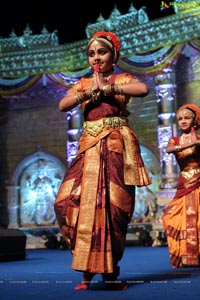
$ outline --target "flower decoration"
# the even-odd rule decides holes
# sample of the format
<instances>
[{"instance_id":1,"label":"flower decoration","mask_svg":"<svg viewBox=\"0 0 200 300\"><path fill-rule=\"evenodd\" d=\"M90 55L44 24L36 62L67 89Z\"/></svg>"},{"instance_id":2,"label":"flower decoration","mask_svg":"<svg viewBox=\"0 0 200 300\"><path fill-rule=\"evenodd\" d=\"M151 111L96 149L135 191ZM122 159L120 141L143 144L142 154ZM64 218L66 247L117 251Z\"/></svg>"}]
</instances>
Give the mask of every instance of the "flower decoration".
<instances>
[{"instance_id":1,"label":"flower decoration","mask_svg":"<svg viewBox=\"0 0 200 300\"><path fill-rule=\"evenodd\" d=\"M99 37L104 37L108 40L111 41L115 48L118 53L119 53L120 49L120 45L119 41L117 37L113 32L99 31L100 32L96 32L93 36L92 38Z\"/></svg>"}]
</instances>

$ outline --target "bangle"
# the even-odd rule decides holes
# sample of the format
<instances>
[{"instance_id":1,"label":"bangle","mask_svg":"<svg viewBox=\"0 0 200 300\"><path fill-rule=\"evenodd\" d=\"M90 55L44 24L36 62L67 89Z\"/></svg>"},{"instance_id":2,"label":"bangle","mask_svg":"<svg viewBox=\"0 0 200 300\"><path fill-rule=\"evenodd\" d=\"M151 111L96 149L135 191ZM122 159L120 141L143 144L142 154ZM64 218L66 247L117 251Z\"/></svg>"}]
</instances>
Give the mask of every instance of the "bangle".
<instances>
[{"instance_id":1,"label":"bangle","mask_svg":"<svg viewBox=\"0 0 200 300\"><path fill-rule=\"evenodd\" d=\"M86 89L84 92L77 92L76 95L76 102L79 104L81 104L84 100L92 98L92 95L93 93L91 88Z\"/></svg>"},{"instance_id":2,"label":"bangle","mask_svg":"<svg viewBox=\"0 0 200 300\"><path fill-rule=\"evenodd\" d=\"M76 101L79 105L80 104L82 103L84 98L84 94L81 92L77 92L75 96L76 96Z\"/></svg>"},{"instance_id":3,"label":"bangle","mask_svg":"<svg viewBox=\"0 0 200 300\"><path fill-rule=\"evenodd\" d=\"M92 96L92 90L93 89L89 88L85 90L84 94L85 98L84 96L85 100L87 99L90 99Z\"/></svg>"},{"instance_id":4,"label":"bangle","mask_svg":"<svg viewBox=\"0 0 200 300\"><path fill-rule=\"evenodd\" d=\"M181 152L182 146L180 145L176 145L175 147L175 151L179 152L180 150Z\"/></svg>"}]
</instances>

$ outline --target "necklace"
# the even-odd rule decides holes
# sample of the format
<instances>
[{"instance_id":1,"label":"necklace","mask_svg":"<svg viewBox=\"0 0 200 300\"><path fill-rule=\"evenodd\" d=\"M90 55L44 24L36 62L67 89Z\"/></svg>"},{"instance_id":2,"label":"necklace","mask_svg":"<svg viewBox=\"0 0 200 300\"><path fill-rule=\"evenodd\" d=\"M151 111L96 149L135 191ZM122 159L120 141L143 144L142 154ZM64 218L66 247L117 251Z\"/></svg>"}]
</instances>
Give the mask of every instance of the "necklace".
<instances>
[{"instance_id":1,"label":"necklace","mask_svg":"<svg viewBox=\"0 0 200 300\"><path fill-rule=\"evenodd\" d=\"M106 77L104 77L104 78L107 83L110 79L112 75L113 74L110 75Z\"/></svg>"},{"instance_id":2,"label":"necklace","mask_svg":"<svg viewBox=\"0 0 200 300\"><path fill-rule=\"evenodd\" d=\"M191 137L191 133L185 134L187 133L183 133L181 137L181 140L183 144L186 143L188 143L192 141Z\"/></svg>"},{"instance_id":3,"label":"necklace","mask_svg":"<svg viewBox=\"0 0 200 300\"><path fill-rule=\"evenodd\" d=\"M190 144L192 141L192 137L193 137L191 133L186 134L184 133L183 133L180 138L180 145ZM191 155L195 152L195 147L193 146L191 146L182 150L182 155L183 153L184 157Z\"/></svg>"},{"instance_id":4,"label":"necklace","mask_svg":"<svg viewBox=\"0 0 200 300\"><path fill-rule=\"evenodd\" d=\"M189 138L191 137L191 133L186 133L188 134L184 133L183 134L184 138L188 139Z\"/></svg>"}]
</instances>

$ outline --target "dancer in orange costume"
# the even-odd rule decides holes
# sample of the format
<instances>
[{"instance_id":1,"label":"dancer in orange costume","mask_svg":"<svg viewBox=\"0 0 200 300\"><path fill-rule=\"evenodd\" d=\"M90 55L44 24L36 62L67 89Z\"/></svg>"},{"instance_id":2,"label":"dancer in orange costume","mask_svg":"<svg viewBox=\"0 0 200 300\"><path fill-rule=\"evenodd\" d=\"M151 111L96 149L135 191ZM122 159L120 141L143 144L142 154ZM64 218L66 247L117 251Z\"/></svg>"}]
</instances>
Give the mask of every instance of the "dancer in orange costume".
<instances>
[{"instance_id":1,"label":"dancer in orange costume","mask_svg":"<svg viewBox=\"0 0 200 300\"><path fill-rule=\"evenodd\" d=\"M55 210L60 228L67 244L73 255L72 269L83 272L82 282L74 288L78 290L88 289L95 274L101 274L107 289L120 290L126 289L127 285L117 280L119 273L119 262L123 256L128 223L130 222L133 213L135 201L135 186L144 186L152 183L142 159L138 140L128 123L128 114L127 105L131 96L142 97L148 94L148 87L132 75L127 73L119 74L114 74L114 66L120 55L120 46L118 38L113 32L96 32L87 44L87 55L89 64L93 71L93 76L81 79L73 86L59 103L60 111L68 111L80 104L84 116L83 131L79 144L77 155L67 171L58 193L55 204Z\"/></svg>"},{"instance_id":2,"label":"dancer in orange costume","mask_svg":"<svg viewBox=\"0 0 200 300\"><path fill-rule=\"evenodd\" d=\"M171 137L166 148L167 153L172 153L175 155L180 168L180 171L177 190L174 198L170 201L166 207L163 218L163 222L165 233L166 233L171 263L174 268L183 267L191 267L200 266L200 134L196 133L200 126L200 108L193 104L185 104L179 108L176 114L179 127L182 132L180 137Z\"/></svg>"}]
</instances>

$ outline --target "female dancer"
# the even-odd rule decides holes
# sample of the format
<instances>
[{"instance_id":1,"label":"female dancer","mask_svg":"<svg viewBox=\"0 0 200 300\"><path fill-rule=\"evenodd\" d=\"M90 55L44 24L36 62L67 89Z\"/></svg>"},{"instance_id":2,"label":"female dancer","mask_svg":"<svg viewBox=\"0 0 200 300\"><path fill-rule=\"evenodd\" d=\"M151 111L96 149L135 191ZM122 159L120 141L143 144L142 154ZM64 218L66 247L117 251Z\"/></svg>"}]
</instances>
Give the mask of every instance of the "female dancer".
<instances>
[{"instance_id":1,"label":"female dancer","mask_svg":"<svg viewBox=\"0 0 200 300\"><path fill-rule=\"evenodd\" d=\"M88 289L94 274L101 274L107 289L121 290L126 289L126 285L118 281L119 269L118 263L123 256L128 223L130 222L133 212L135 200L135 186L142 186L151 184L151 180L142 160L138 141L136 136L129 126L127 117L129 113L126 108L131 96L145 96L148 92L148 87L130 74L114 74L114 65L119 57L120 45L117 37L113 32L96 32L87 44L87 54L89 65L94 72L92 77L80 79L68 92L60 102L59 107L61 111L67 111L80 104L84 116L83 131L79 144L77 155L67 171L58 193L55 204L55 210L60 228L67 244L73 255L72 269L83 272L82 282L74 288L78 290Z\"/></svg>"},{"instance_id":2,"label":"female dancer","mask_svg":"<svg viewBox=\"0 0 200 300\"><path fill-rule=\"evenodd\" d=\"M163 222L165 233L166 233L171 263L174 268L181 267L191 267L200 266L200 136L196 131L200 126L200 110L195 104L185 104L179 108L176 114L179 128L181 129L182 133L180 137L174 137L170 138L166 151L175 155L180 168L180 171L177 190L175 196L167 205L163 217Z\"/></svg>"}]
</instances>

